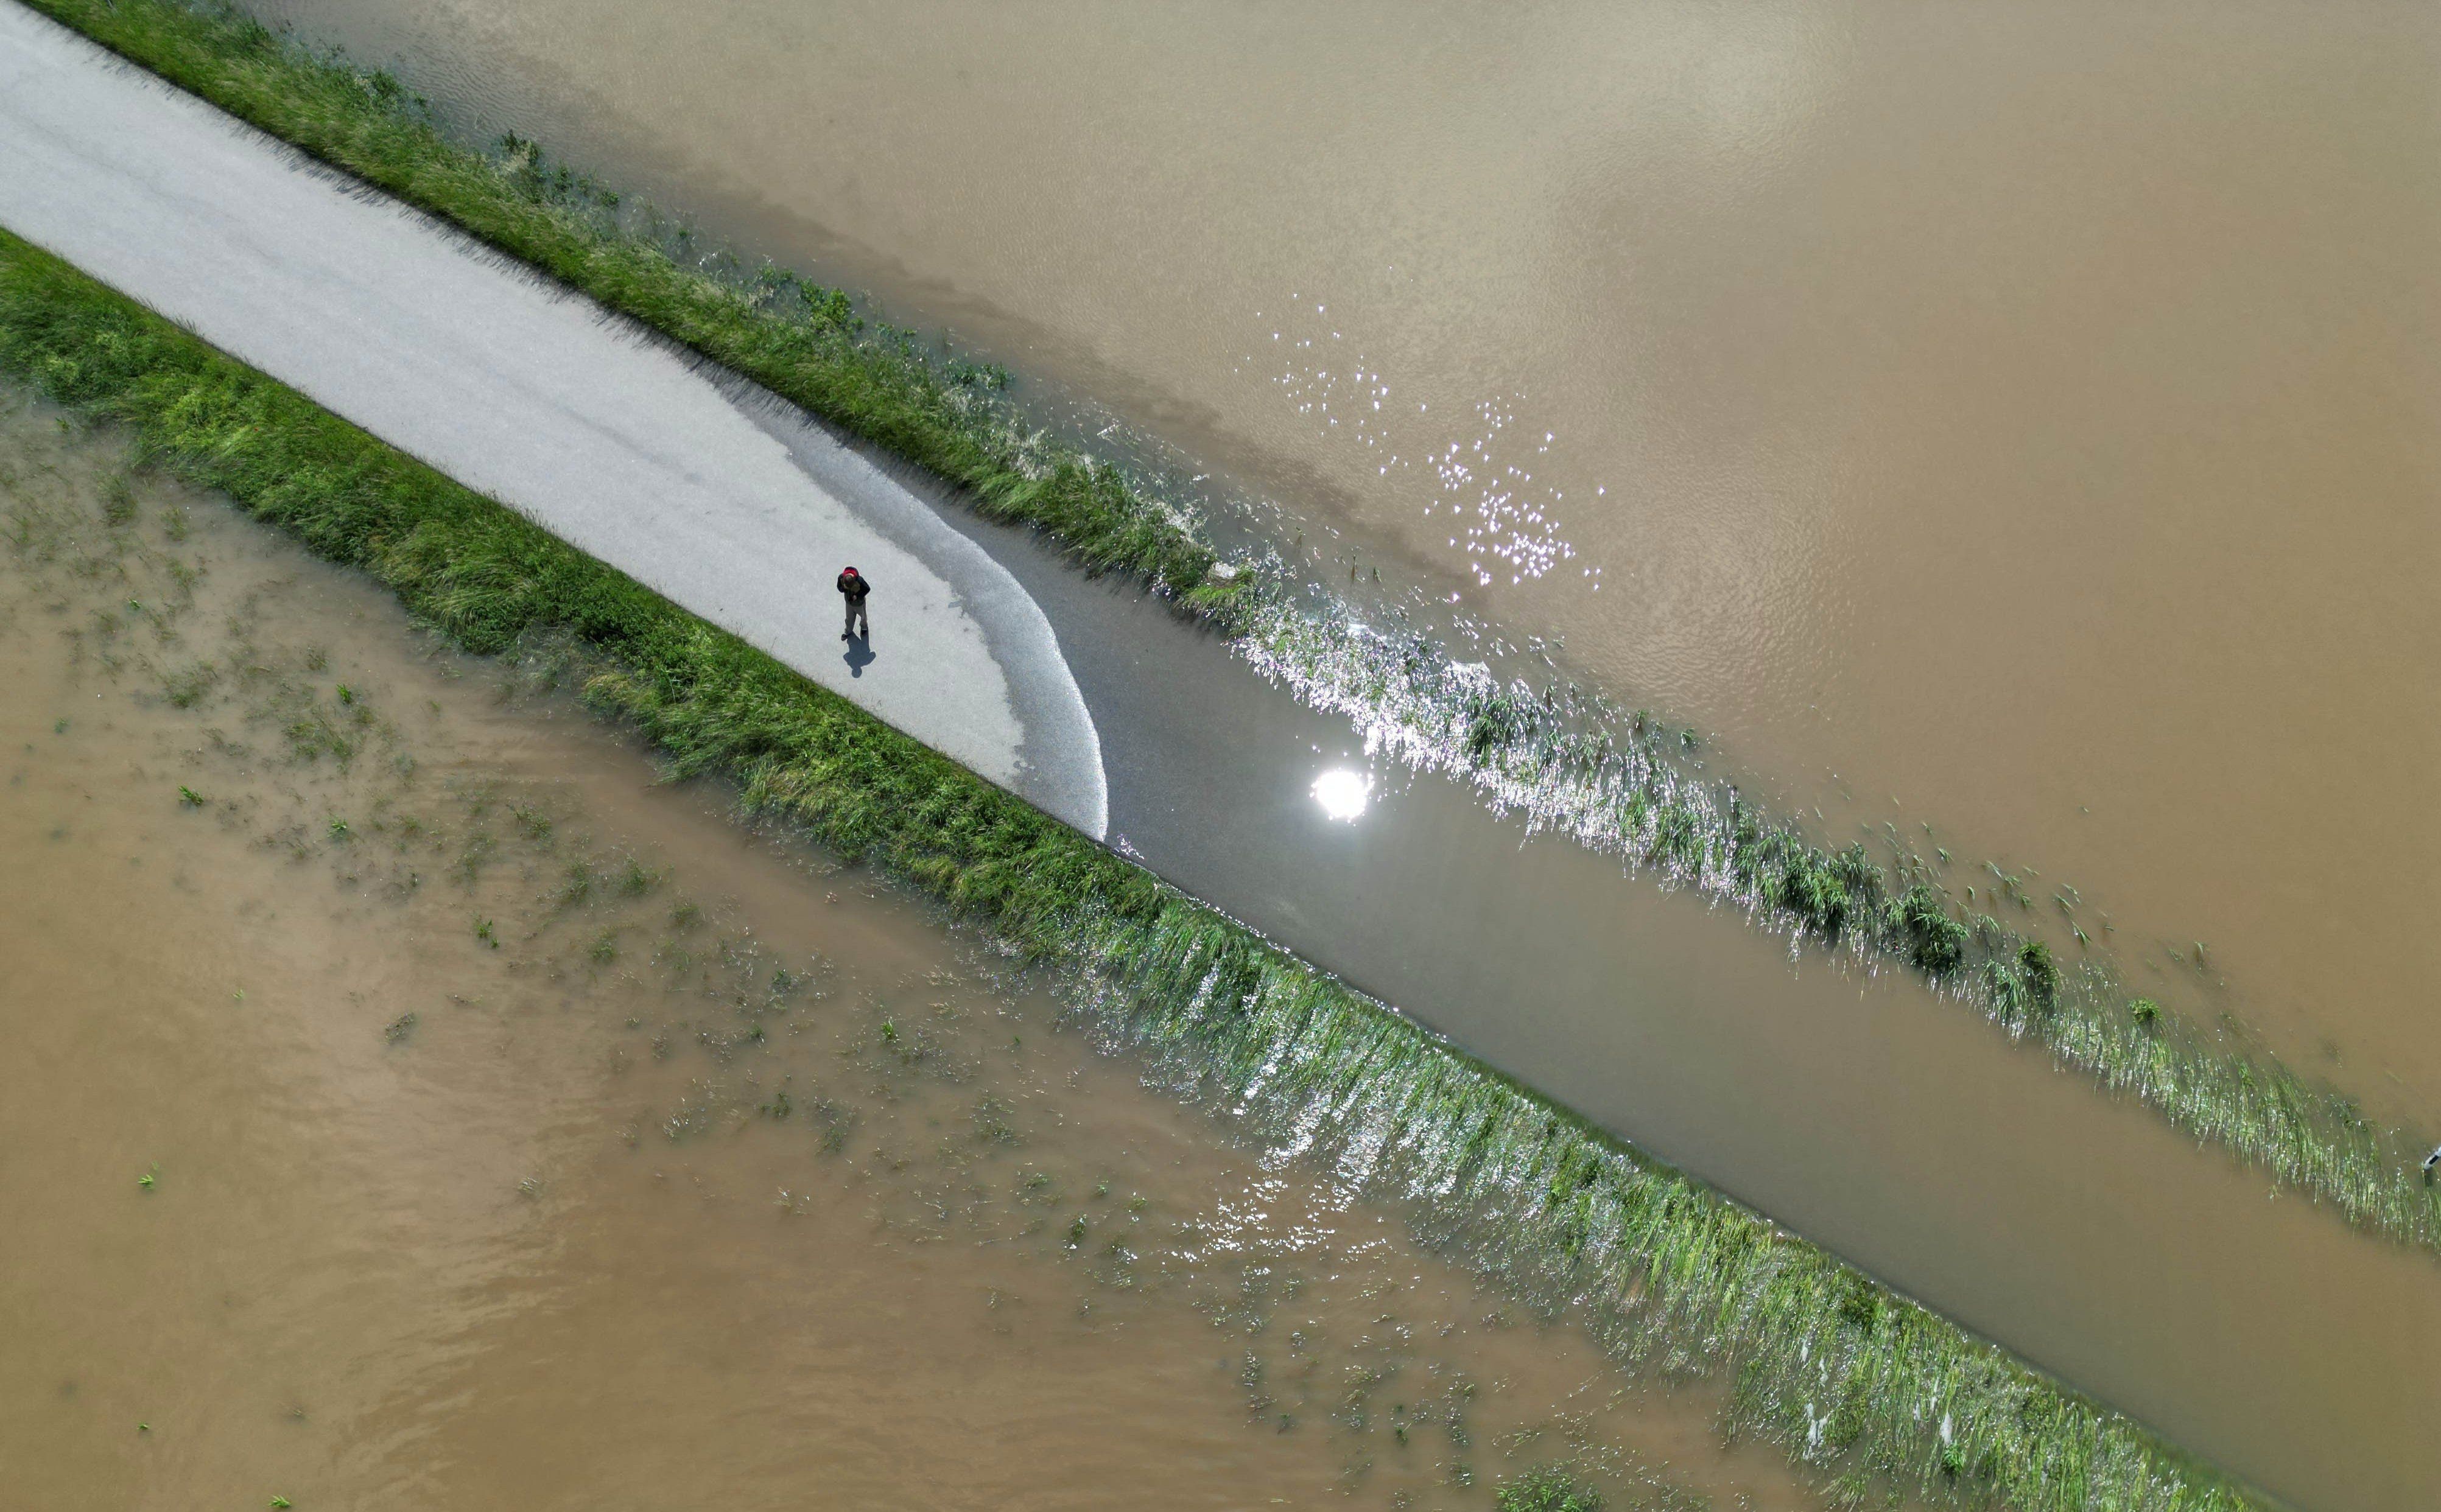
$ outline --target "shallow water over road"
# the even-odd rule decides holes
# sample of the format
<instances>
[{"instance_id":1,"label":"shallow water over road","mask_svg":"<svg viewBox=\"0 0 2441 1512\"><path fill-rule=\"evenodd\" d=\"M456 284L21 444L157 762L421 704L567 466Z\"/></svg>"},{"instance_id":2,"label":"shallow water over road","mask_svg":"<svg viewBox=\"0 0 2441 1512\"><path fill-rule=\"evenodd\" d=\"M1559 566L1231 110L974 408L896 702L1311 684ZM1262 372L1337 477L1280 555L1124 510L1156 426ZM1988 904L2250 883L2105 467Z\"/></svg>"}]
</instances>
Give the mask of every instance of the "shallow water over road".
<instances>
[{"instance_id":1,"label":"shallow water over road","mask_svg":"<svg viewBox=\"0 0 2441 1512\"><path fill-rule=\"evenodd\" d=\"M1638 1385L1563 1322L1543 1322L1409 1244L1396 1216L1292 1165L1267 1166L1086 1045L1034 985L869 876L730 822L721 792L654 784L653 766L574 707L547 655L512 669L436 651L384 593L308 558L215 501L127 471L124 448L0 393L0 913L9 923L0 1109L0 1484L27 1504L73 1508L688 1505L1487 1507L1497 1485L1560 1460L1630 1508L1816 1506L1769 1447L1720 1448L1709 1389Z\"/></svg>"}]
</instances>

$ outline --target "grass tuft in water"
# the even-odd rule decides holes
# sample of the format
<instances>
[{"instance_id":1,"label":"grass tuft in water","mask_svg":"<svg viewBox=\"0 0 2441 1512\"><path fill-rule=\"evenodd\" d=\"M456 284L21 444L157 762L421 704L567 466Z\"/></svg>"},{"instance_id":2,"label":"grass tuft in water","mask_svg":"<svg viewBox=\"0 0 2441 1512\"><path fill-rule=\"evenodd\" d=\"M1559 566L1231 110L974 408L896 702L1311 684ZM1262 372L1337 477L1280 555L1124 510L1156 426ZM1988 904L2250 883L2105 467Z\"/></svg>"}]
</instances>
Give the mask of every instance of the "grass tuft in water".
<instances>
[{"instance_id":1,"label":"grass tuft in water","mask_svg":"<svg viewBox=\"0 0 2441 1512\"><path fill-rule=\"evenodd\" d=\"M1578 1478L1567 1465L1548 1465L1532 1468L1509 1480L1495 1494L1496 1512L1601 1512L1605 1502L1596 1487Z\"/></svg>"},{"instance_id":2,"label":"grass tuft in water","mask_svg":"<svg viewBox=\"0 0 2441 1512\"><path fill-rule=\"evenodd\" d=\"M0 233L0 366L89 418L124 423L152 464L231 496L243 510L389 585L414 613L475 652L503 652L530 634L571 639L597 667L586 696L657 741L673 774L726 773L750 807L923 889L1024 959L1061 975L1077 1014L1110 1042L1138 1047L1163 1080L1292 1157L1327 1164L1348 1187L1402 1202L1422 1233L1543 1307L1573 1313L1616 1355L1667 1374L1717 1373L1735 1383L1732 1431L1774 1441L1841 1486L1887 1486L1952 1504L2060 1512L2231 1512L2262 1504L2145 1431L1699 1182L1633 1149L754 650L27 244ZM1876 918L1874 880L1841 857L1805 855L1799 869L1837 882L1843 917ZM880 1037L909 1061L931 1053L925 1031L883 1017ZM1707 831L1672 841L1689 864L1722 865ZM497 948L491 920L476 918L476 939ZM846 1132L834 1126L822 1147L843 1151ZM681 904L672 927L698 922Z\"/></svg>"},{"instance_id":3,"label":"grass tuft in water","mask_svg":"<svg viewBox=\"0 0 2441 1512\"><path fill-rule=\"evenodd\" d=\"M1886 907L1887 927L1908 960L1929 976L1942 977L1957 970L1963 961L1968 930L1947 913L1944 900L1928 886L1919 883Z\"/></svg>"}]
</instances>

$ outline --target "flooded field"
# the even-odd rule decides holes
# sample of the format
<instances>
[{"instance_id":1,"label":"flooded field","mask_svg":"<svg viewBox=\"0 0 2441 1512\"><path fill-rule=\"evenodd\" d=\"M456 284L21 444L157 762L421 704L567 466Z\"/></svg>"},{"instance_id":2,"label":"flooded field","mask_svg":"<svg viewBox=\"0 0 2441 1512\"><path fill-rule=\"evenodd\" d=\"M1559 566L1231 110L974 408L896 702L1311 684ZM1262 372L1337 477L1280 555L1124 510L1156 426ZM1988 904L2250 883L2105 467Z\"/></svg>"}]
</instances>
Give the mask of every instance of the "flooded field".
<instances>
[{"instance_id":1,"label":"flooded field","mask_svg":"<svg viewBox=\"0 0 2441 1512\"><path fill-rule=\"evenodd\" d=\"M1124 627L1122 613L1082 660L1114 662L1115 684L1152 698L1198 699L1238 736L1220 764L1130 760L1112 781L1144 796L1202 785L1165 811L1173 844L1128 821L1167 875L1215 896L1606 1124L1711 1177L1900 1286L2222 1462L2311 1505L2376 1507L2417 1502L2441 1485L2441 1459L2419 1432L2441 1382L2419 1365L2440 1323L2424 1262L2358 1243L2301 1204L2268 1207L2256 1180L2064 1079L1913 986L1791 965L1735 917L1618 877L1614 863L1546 845L1520 850L1462 796L1428 783L1383 789L1373 822L1339 827L1314 816L1302 775L1283 788L1258 747L1294 724L1321 727L1292 743L1298 771L1338 738L1327 718L1281 719L1280 700L1215 654L1200 676L1153 654L1160 633ZM2208 972L2180 963L2185 1011L2251 1013L2262 995L2215 941ZM2366 1066L2332 1035L2304 1043L2282 1040L2291 1057L2361 1083ZM2125 930L2097 929L2135 976L2171 964L2124 913ZM1285 853L1308 857L1292 877L1262 873L1257 835L1319 830ZM2392 1069L2376 1106L2416 1113L2407 1080ZM1879 811L1867 791L1849 808L1825 794L1826 825ZM1315 389L1299 400L1327 430L1340 400ZM1354 523L1331 551L1378 554ZM1058 584L1089 599L1108 594L1055 567ZM1446 568L1393 555L1391 577ZM1802 804L1803 783L1784 778L1780 799ZM1493 581L1488 602L1496 611L1513 589ZM2119 902L2079 876L2104 911ZM1947 828L1924 843L1969 844ZM1436 471L1450 485L1478 467Z\"/></svg>"},{"instance_id":2,"label":"flooded field","mask_svg":"<svg viewBox=\"0 0 2441 1512\"><path fill-rule=\"evenodd\" d=\"M786 1504L1476 1506L1554 1465L1630 1508L1815 1506L1769 1447L1723 1447L1710 1388L1632 1381L1561 1319L1539 1318L1413 1246L1397 1217L1293 1165L1261 1161L1089 1045L1036 984L864 873L732 822L721 792L656 783L652 765L577 708L549 647L507 666L437 650L384 595L202 497L129 469L124 447L9 396L0 401L0 907L13 949L0 1017L15 1052L1 1111L0 1482L45 1506Z\"/></svg>"},{"instance_id":3,"label":"flooded field","mask_svg":"<svg viewBox=\"0 0 2441 1512\"><path fill-rule=\"evenodd\" d=\"M2378 1116L2431 1121L2441 1064L2422 999L2429 820L2387 814L2434 732L2429 120L2413 99L2433 39L2388 11L2253 9L1932 23L1874 9L1735 23L1558 8L1485 45L1478 15L1283 18L967 7L748 9L714 36L656 13L316 0L272 8L364 56L403 58L446 118L514 127L701 219L714 238L871 290L1284 510L1318 560L1565 640L1562 664L1724 738L1704 752L1837 841L1865 822L2079 898L2131 989L2259 1026L2291 1061L2363 1093ZM1722 1459L1701 1392L1621 1395L1566 1328L1528 1327L1512 1309L1406 1252L1389 1215L1267 1169L1054 1030L1057 1011L919 911L768 837L744 846L714 795L670 791L548 688L548 652L519 677L402 649L380 601L303 564L279 655L145 649L176 576L120 591L93 572L50 705L27 707L25 782L59 790L6 844L75 847L63 794L102 792L115 867L150 868L200 833L293 856L258 893L201 854L172 866L215 902L254 901L191 936L50 874L21 877L15 913L120 971L26 978L52 999L147 1000L245 940L235 1004L353 1002L371 1038L264 1014L345 1137L301 1116L237 1130L299 1197L231 1206L294 1246L335 1219L353 1253L414 1252L443 1332L376 1330L348 1358L388 1467L465 1467L565 1433L579 1467L438 1483L453 1500L589 1485L597 1500L646 1480L633 1409L648 1399L702 1438L768 1420L788 1472L935 1500L1061 1500L1010 1466L1054 1413L1142 1442L1050 1452L1120 1483L1482 1505L1504 1478L1557 1457L1607 1475L1615 1496L1802 1499L1763 1465ZM1248 914L1471 1046L2302 1505L2389 1508L2441 1497L2429 1260L2366 1244L1902 982L1794 969L1731 913L1620 882L1613 863L1510 840L1438 784L1386 784L1364 827L1239 793L1241 828L1161 852L1165 872ZM1417 1394L1383 1419L1364 1355L1379 1260L1475 1363L1474 1395ZM836 1348L835 1386L879 1371L907 1393L855 1448L805 1461L803 1420L871 1407L873 1393L748 1398L705 1340L726 1339L745 1377ZM166 1040L136 1105L225 1121L262 1046L217 1082L188 1065L231 1026ZM1262 760L1113 773L1193 830ZM481 1242L408 1235L403 1215L482 1205L376 1167L421 1148L461 1182L484 1170ZM1484 1452L1481 1360L1565 1359ZM733 1296L713 1322L634 1338L639 1298L676 1298L709 1266ZM1285 721L1251 677L1155 694L1207 699L1250 748ZM1326 831L1293 889L1230 845L1295 823ZM352 942L293 961L288 921L376 922L395 960ZM1044 1405L1038 1356L1159 1426ZM1079 655L1123 682L1168 663L1122 627ZM780 1253L807 1216L866 1248ZM298 1293L362 1292L327 1247ZM678 1182L705 1218L640 1237ZM94 461L97 511L154 527ZM149 1154L110 1211L172 1188ZM1067 1345L995 1331L1053 1307ZM938 1286L982 1287L984 1322L937 1305ZM120 1274L130 1293L189 1296L196 1282ZM168 777L188 796L164 814L136 801ZM454 1014L393 1006L436 984Z\"/></svg>"},{"instance_id":4,"label":"flooded field","mask_svg":"<svg viewBox=\"0 0 2441 1512\"><path fill-rule=\"evenodd\" d=\"M2437 900L2419 860L2441 835L2410 793L2441 724L2441 621L2419 582L2441 553L2431 254L2441 242L2441 130L2424 102L2441 38L2432 15L2385 4L1996 8L1934 17L1886 3L1711 12L1552 4L1486 26L1474 9L1350 6L1251 19L1238 7L746 5L710 27L694 12L548 0L274 0L261 9L407 72L470 129L539 132L608 176L698 216L713 236L878 293L895 317L950 329L1278 501L1328 557L1378 563L1519 633L1547 634L1609 690L1721 736L1728 758L1838 840L1861 823L1932 821L1948 849L2077 886L2138 982L2209 945L2206 1013L2233 1012L2395 1119L2441 1107L2441 1052L2421 1007L2441 955L2421 921Z\"/></svg>"}]
</instances>

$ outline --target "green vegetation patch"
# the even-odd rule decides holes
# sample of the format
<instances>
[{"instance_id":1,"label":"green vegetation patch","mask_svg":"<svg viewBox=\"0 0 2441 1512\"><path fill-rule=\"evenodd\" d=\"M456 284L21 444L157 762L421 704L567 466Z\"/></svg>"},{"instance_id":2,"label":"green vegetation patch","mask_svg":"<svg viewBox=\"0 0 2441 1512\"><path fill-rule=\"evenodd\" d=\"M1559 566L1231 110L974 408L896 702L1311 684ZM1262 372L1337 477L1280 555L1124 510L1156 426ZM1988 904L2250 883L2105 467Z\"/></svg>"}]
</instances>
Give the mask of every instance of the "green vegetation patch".
<instances>
[{"instance_id":1,"label":"green vegetation patch","mask_svg":"<svg viewBox=\"0 0 2441 1512\"><path fill-rule=\"evenodd\" d=\"M412 611L472 650L497 653L532 634L575 638L608 669L588 684L590 701L648 731L679 773L722 773L741 783L748 803L924 889L1022 955L1067 976L1081 1011L1110 1038L1142 1047L1175 1086L1411 1211L1426 1233L1528 1293L1573 1309L1620 1356L1670 1371L1727 1372L1735 1382L1733 1428L1778 1441L1855 1504L1901 1489L1973 1506L2223 1512L2263 1504L2146 1432L1700 1183L1635 1151L754 650L15 238L0 233L0 367L83 414L126 424L148 463L227 494L248 513L390 585Z\"/></svg>"}]
</instances>

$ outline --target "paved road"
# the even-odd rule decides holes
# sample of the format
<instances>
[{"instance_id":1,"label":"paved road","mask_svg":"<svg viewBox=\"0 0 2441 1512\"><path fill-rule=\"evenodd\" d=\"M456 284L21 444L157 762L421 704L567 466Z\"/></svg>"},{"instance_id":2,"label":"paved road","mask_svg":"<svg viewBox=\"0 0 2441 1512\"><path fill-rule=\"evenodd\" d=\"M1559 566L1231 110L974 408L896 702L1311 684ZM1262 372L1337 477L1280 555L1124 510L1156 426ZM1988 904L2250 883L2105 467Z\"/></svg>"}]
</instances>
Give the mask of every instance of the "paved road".
<instances>
[{"instance_id":1,"label":"paved road","mask_svg":"<svg viewBox=\"0 0 2441 1512\"><path fill-rule=\"evenodd\" d=\"M434 466L512 506L551 531L1098 838L1107 829L1108 801L1096 731L1048 621L1011 574L903 488L770 395L719 386L655 337L385 197L374 196L26 9L0 5L0 222ZM875 585L870 645L842 644L834 577L852 563Z\"/></svg>"}]
</instances>

